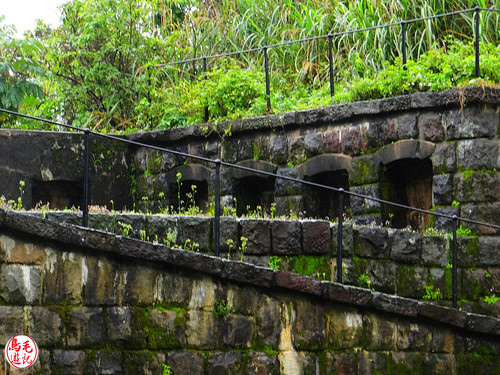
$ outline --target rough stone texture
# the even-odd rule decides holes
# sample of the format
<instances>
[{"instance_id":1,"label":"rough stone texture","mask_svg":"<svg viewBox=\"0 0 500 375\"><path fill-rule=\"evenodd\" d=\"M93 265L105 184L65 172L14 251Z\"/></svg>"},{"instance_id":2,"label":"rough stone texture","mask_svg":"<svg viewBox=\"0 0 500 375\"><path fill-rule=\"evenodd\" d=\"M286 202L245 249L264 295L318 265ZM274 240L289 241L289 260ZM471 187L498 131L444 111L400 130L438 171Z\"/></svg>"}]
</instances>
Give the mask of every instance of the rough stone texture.
<instances>
[{"instance_id":1,"label":"rough stone texture","mask_svg":"<svg viewBox=\"0 0 500 375\"><path fill-rule=\"evenodd\" d=\"M76 375L83 374L84 365L86 357L85 352L81 351L68 351L59 349L55 349L53 357L54 364L63 374Z\"/></svg>"},{"instance_id":2,"label":"rough stone texture","mask_svg":"<svg viewBox=\"0 0 500 375\"><path fill-rule=\"evenodd\" d=\"M9 341L11 337L24 332L23 307L19 306L0 306L0 322L2 322L0 326L0 342L4 343L3 345ZM4 358L3 354L0 358Z\"/></svg>"},{"instance_id":3,"label":"rough stone texture","mask_svg":"<svg viewBox=\"0 0 500 375\"><path fill-rule=\"evenodd\" d=\"M179 217L178 226L179 230L177 243L182 246L189 240L187 244L188 247L193 246L194 242L198 244L200 250L206 251L211 248L212 228L212 224L211 219L203 217L196 217Z\"/></svg>"},{"instance_id":4,"label":"rough stone texture","mask_svg":"<svg viewBox=\"0 0 500 375\"><path fill-rule=\"evenodd\" d=\"M302 229L303 252L306 254L323 254L327 253L330 249L330 226L329 222L325 221L308 221L306 220L301 222Z\"/></svg>"},{"instance_id":5,"label":"rough stone texture","mask_svg":"<svg viewBox=\"0 0 500 375\"><path fill-rule=\"evenodd\" d=\"M462 174L456 174L455 179L455 184L454 188L456 199L460 202L468 203L469 202L497 202L500 198L500 173L479 173L474 173L470 176L465 176Z\"/></svg>"},{"instance_id":6,"label":"rough stone texture","mask_svg":"<svg viewBox=\"0 0 500 375\"><path fill-rule=\"evenodd\" d=\"M359 227L354 231L355 243L359 244L359 252L356 254L365 258L387 258L389 249L389 239L387 230L385 228L375 227Z\"/></svg>"},{"instance_id":7,"label":"rough stone texture","mask_svg":"<svg viewBox=\"0 0 500 375\"><path fill-rule=\"evenodd\" d=\"M275 254L280 254L284 255L297 254L301 254L301 226L300 222L293 222L278 220L271 221L272 252Z\"/></svg>"},{"instance_id":8,"label":"rough stone texture","mask_svg":"<svg viewBox=\"0 0 500 375\"><path fill-rule=\"evenodd\" d=\"M102 343L105 337L103 329L104 327L104 316L102 308L92 308L78 307L71 310L69 317L68 330L68 337L67 342L69 347L82 348L98 345Z\"/></svg>"},{"instance_id":9,"label":"rough stone texture","mask_svg":"<svg viewBox=\"0 0 500 375\"><path fill-rule=\"evenodd\" d=\"M479 170L483 168L490 170L497 168L499 149L500 144L499 141L489 140L467 140L458 142L457 161L458 165L466 169L470 169Z\"/></svg>"},{"instance_id":10,"label":"rough stone texture","mask_svg":"<svg viewBox=\"0 0 500 375\"><path fill-rule=\"evenodd\" d=\"M433 175L433 189L434 205L448 205L452 204L454 191L453 188L453 179L452 175L448 174L442 174L438 175Z\"/></svg>"},{"instance_id":11,"label":"rough stone texture","mask_svg":"<svg viewBox=\"0 0 500 375\"><path fill-rule=\"evenodd\" d=\"M28 304L39 303L41 299L41 272L40 267L15 264L3 264L1 267L1 288L2 292L0 295L6 302L14 304Z\"/></svg>"},{"instance_id":12,"label":"rough stone texture","mask_svg":"<svg viewBox=\"0 0 500 375\"><path fill-rule=\"evenodd\" d=\"M183 374L204 375L204 361L203 357L201 353L181 352L169 352L168 355L168 359L167 361L173 374Z\"/></svg>"},{"instance_id":13,"label":"rough stone texture","mask_svg":"<svg viewBox=\"0 0 500 375\"><path fill-rule=\"evenodd\" d=\"M389 234L391 238L391 254L392 258L403 263L415 263L419 260L421 251L422 242L422 238L420 235L409 232L399 231L394 232L390 231Z\"/></svg>"},{"instance_id":14,"label":"rough stone texture","mask_svg":"<svg viewBox=\"0 0 500 375\"><path fill-rule=\"evenodd\" d=\"M247 245L245 251L246 254L269 254L271 250L271 241L270 222L266 221L250 219L240 219L239 222L241 236L247 238Z\"/></svg>"},{"instance_id":15,"label":"rough stone texture","mask_svg":"<svg viewBox=\"0 0 500 375\"><path fill-rule=\"evenodd\" d=\"M448 241L446 237L442 236L437 236L433 237L424 237L422 240L422 264L429 266L439 266L444 267L448 264L449 260Z\"/></svg>"},{"instance_id":16,"label":"rough stone texture","mask_svg":"<svg viewBox=\"0 0 500 375\"><path fill-rule=\"evenodd\" d=\"M248 354L247 375L269 375L274 374L279 372L280 367L278 359L274 356L269 355L264 353L256 352L252 352Z\"/></svg>"}]
</instances>

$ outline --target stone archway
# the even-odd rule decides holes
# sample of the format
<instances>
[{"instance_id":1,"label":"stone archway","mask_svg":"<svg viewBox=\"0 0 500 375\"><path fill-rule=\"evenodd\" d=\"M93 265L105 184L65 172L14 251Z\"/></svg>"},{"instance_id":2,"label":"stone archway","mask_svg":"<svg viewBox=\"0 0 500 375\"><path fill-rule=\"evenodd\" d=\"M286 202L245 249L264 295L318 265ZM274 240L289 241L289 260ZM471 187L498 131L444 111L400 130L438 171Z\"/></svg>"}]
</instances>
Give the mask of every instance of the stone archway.
<instances>
[{"instance_id":1,"label":"stone archway","mask_svg":"<svg viewBox=\"0 0 500 375\"><path fill-rule=\"evenodd\" d=\"M325 154L313 158L305 163L297 167L299 178L322 185L349 190L349 172L351 168L351 157L339 154ZM329 190L324 188L308 185L302 186L303 202L303 207L306 215L312 217L333 219L337 217L339 212L339 195L337 191ZM350 200L348 195L344 195L342 211L346 216L350 206Z\"/></svg>"}]
</instances>

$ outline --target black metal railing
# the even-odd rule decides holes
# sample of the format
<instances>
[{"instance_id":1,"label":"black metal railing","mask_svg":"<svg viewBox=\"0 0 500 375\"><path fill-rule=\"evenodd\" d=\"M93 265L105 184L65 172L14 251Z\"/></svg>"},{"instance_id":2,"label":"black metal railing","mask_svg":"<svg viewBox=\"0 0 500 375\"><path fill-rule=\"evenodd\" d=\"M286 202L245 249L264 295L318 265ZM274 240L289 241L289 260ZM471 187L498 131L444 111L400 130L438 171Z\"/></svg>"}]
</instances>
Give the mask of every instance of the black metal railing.
<instances>
[{"instance_id":1,"label":"black metal railing","mask_svg":"<svg viewBox=\"0 0 500 375\"><path fill-rule=\"evenodd\" d=\"M444 218L453 222L452 238L452 305L455 309L458 305L457 300L457 232L458 224L462 222L489 227L500 230L500 225L492 224L453 215L449 215L409 206L349 191L339 188L329 186L296 178L281 175L223 161L219 159L213 159L147 144L108 134L99 133L69 125L0 108L0 112L53 125L83 133L84 154L83 167L83 185L82 226L88 227L89 187L89 142L90 136L103 138L150 149L208 163L215 166L215 194L214 201L215 205L214 218L214 256L221 256L219 251L220 245L220 168L224 167L237 169L280 179L333 191L338 193L338 219L336 264L337 270L336 281L342 284L342 253L344 210L343 202L344 194L412 211Z\"/></svg>"},{"instance_id":2,"label":"black metal railing","mask_svg":"<svg viewBox=\"0 0 500 375\"><path fill-rule=\"evenodd\" d=\"M401 27L401 56L403 68L406 69L407 59L407 26L417 22L421 22L468 13L474 13L474 18L472 34L473 34L475 59L475 77L480 78L480 15L482 11L491 12L500 12L500 9L487 8L477 7L445 13L436 15L380 25L365 28L334 33L290 41L237 51L182 60L160 64L153 65L154 68L159 68L203 61L203 77L206 78L208 60L212 60L257 52L262 52L264 61L265 79L265 94L268 114L272 111L268 50L288 45L301 43L324 39L328 39L328 55L329 63L328 72L331 98L335 93L335 78L333 48L333 39L338 37L386 28ZM209 117L208 107L205 107L204 121L208 121Z\"/></svg>"}]
</instances>

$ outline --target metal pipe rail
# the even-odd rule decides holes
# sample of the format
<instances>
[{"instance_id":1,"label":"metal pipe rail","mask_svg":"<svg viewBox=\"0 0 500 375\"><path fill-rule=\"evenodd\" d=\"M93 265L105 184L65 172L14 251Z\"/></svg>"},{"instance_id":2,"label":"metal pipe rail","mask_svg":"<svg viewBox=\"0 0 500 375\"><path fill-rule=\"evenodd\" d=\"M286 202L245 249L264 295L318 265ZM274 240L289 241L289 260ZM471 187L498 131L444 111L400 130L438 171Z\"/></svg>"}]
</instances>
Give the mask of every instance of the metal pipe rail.
<instances>
[{"instance_id":1,"label":"metal pipe rail","mask_svg":"<svg viewBox=\"0 0 500 375\"><path fill-rule=\"evenodd\" d=\"M219 159L212 159L183 152L151 145L108 134L99 133L69 125L0 108L0 112L50 124L83 133L84 141L83 185L82 226L88 227L89 187L89 137L93 136L113 140L135 146L143 147L188 158L213 164L215 168L215 197L214 228L214 255L219 257L220 233L220 167L233 168L280 179L333 191L339 192L339 203L337 241L337 255L336 259L337 273L336 278L337 282L342 283L342 242L343 238L342 227L344 218L343 201L345 194L405 209L451 220L453 224L452 236L453 240L452 269L452 307L457 308L457 230L459 222L463 222L490 227L496 229L500 229L500 225L459 217L455 215L448 215L405 205L353 192L347 191L342 188L338 188L264 171L259 170L223 161Z\"/></svg>"},{"instance_id":2,"label":"metal pipe rail","mask_svg":"<svg viewBox=\"0 0 500 375\"><path fill-rule=\"evenodd\" d=\"M329 81L331 98L335 94L334 81L333 56L333 38L386 28L395 27L401 27L401 54L403 69L406 69L407 58L406 35L406 31L407 25L414 23L474 12L474 23L473 27L475 58L475 77L480 78L479 44L480 34L480 12L484 11L491 12L500 12L500 9L477 7L435 15L379 25L353 30L349 30L306 38L294 40L237 51L182 60L160 64L152 65L155 68L159 68L201 61L203 61L204 78L207 70L207 61L211 59L224 58L244 54L262 51L264 58L264 65L266 90L265 94L268 114L272 111L270 95L271 96L268 50L289 45L325 39L328 39ZM208 108L205 108L205 121L208 121L209 117Z\"/></svg>"}]
</instances>

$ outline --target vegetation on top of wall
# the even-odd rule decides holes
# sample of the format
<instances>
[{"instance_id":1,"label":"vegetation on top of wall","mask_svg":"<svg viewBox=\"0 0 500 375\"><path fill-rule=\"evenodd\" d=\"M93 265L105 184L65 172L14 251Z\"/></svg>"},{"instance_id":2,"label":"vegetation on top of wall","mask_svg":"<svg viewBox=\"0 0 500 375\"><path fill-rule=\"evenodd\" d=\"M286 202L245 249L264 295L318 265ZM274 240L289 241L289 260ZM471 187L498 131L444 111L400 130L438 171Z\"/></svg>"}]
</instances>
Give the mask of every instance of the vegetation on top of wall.
<instances>
[{"instance_id":1,"label":"vegetation on top of wall","mask_svg":"<svg viewBox=\"0 0 500 375\"><path fill-rule=\"evenodd\" d=\"M54 29L41 23L23 39L13 39L13 30L2 26L0 32L0 49L5 52L0 60L7 91L0 92L0 99L4 105L27 113L105 132L127 132L145 129L164 129L202 122L208 106L211 122L267 113L265 90L263 45L276 45L268 50L272 104L274 113L327 105L340 102L390 96L415 90L436 90L463 85L498 83L498 14L484 11L480 12L481 66L482 80L475 80L470 42L473 38L474 12L460 14L406 24L408 70L403 70L398 56L402 55L400 22L471 8L475 6L500 8L498 0L485 0L478 3L465 0L452 2L399 0L384 3L358 0L349 2L312 0L305 2L274 0L259 1L239 0L204 1L198 0L167 1L149 0L142 1L72 0L62 5L61 25ZM372 30L332 37L336 93L332 102L329 91L329 58L328 39L315 37L368 28ZM207 59L207 72L205 77L202 60L176 64L170 63L254 48L252 53L233 54L232 58ZM34 121L2 117L1 125L40 129L43 125ZM275 46L280 43L308 38L305 42ZM452 34L457 40L442 39Z\"/></svg>"}]
</instances>

